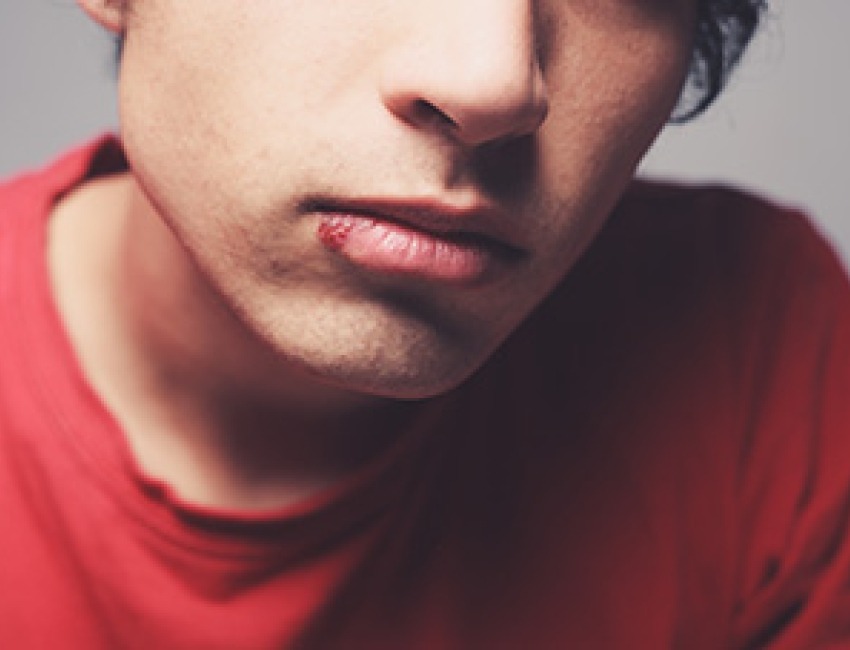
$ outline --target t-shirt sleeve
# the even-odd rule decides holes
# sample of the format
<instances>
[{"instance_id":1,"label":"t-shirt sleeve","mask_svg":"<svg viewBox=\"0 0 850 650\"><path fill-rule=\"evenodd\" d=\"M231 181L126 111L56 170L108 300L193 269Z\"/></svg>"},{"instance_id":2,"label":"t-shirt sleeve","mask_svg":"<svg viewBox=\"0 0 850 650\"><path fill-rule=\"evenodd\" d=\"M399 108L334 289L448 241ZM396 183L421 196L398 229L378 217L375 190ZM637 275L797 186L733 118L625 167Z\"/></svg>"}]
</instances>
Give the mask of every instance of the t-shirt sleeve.
<instances>
[{"instance_id":1,"label":"t-shirt sleeve","mask_svg":"<svg viewBox=\"0 0 850 650\"><path fill-rule=\"evenodd\" d=\"M782 245L775 248L773 268L778 268L760 313L762 322L753 358L743 362L751 378L751 407L746 417L747 439L742 448L736 483L739 512L739 553L732 629L733 647L778 650L810 650L850 648L850 288L844 270L830 249L802 218L787 214Z\"/></svg>"}]
</instances>

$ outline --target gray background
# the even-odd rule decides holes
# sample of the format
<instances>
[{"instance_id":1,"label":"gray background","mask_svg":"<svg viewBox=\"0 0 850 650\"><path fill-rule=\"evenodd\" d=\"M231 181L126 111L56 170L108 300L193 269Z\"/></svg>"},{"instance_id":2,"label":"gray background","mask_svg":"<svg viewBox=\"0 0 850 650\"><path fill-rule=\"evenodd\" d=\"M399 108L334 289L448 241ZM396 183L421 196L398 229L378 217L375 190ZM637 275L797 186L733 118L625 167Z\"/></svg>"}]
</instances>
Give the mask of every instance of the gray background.
<instances>
[{"instance_id":1,"label":"gray background","mask_svg":"<svg viewBox=\"0 0 850 650\"><path fill-rule=\"evenodd\" d=\"M850 83L847 68L850 64L850 42L845 33L850 21L850 0L772 0L767 23L721 102L694 123L668 127L644 163L645 174L672 176L689 180L728 181L767 193L784 202L805 207L837 245L846 259L850 261L850 177L845 156L850 148ZM58 151L115 124L112 40L87 20L72 0L0 0L0 177L47 160Z\"/></svg>"}]
</instances>

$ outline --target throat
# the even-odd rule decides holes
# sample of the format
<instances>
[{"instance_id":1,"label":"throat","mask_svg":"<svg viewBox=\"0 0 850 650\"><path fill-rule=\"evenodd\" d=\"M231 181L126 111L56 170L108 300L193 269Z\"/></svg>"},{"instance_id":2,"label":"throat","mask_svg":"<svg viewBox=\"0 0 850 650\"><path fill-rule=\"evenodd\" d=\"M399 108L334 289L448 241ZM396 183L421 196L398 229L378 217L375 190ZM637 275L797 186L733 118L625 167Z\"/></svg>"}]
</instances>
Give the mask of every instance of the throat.
<instances>
[{"instance_id":1,"label":"throat","mask_svg":"<svg viewBox=\"0 0 850 650\"><path fill-rule=\"evenodd\" d=\"M143 426L127 427L127 440L143 473L167 484L186 501L208 507L254 512L281 508L305 499L345 481L384 456L415 427L417 408L414 404L387 404L385 408L346 414L306 414L301 410L288 408L279 401L265 402L253 396L227 394L212 398L200 406L196 395L182 395L178 389L170 392L170 408L162 413L162 417Z\"/></svg>"}]
</instances>

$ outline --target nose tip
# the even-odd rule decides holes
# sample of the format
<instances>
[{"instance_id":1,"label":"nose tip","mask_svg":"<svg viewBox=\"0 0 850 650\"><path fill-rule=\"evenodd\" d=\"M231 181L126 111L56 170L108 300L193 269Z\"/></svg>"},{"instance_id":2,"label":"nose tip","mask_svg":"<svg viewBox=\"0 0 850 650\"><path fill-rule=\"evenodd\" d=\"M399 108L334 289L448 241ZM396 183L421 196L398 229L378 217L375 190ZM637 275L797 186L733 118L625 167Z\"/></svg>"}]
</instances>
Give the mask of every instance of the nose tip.
<instances>
[{"instance_id":1,"label":"nose tip","mask_svg":"<svg viewBox=\"0 0 850 650\"><path fill-rule=\"evenodd\" d=\"M549 103L542 77L539 73L531 73L526 83L513 87L504 87L494 90L491 97L487 98L486 93L482 93L483 101L457 104L444 104L444 110L454 126L455 138L468 145L478 145L497 140L515 138L535 132L544 122L549 110Z\"/></svg>"},{"instance_id":2,"label":"nose tip","mask_svg":"<svg viewBox=\"0 0 850 650\"><path fill-rule=\"evenodd\" d=\"M390 111L416 127L442 130L455 140L469 146L476 146L497 140L519 137L535 132L544 122L549 110L549 103L544 84L539 72L520 83L490 83L476 87L459 76L454 80L457 89L424 83L418 84L409 79L394 86L393 90L384 93L385 104Z\"/></svg>"},{"instance_id":3,"label":"nose tip","mask_svg":"<svg viewBox=\"0 0 850 650\"><path fill-rule=\"evenodd\" d=\"M450 21L444 14L431 31L420 22L416 38L406 39L398 50L391 53L382 72L380 93L386 108L402 120L418 128L437 129L465 145L474 146L533 133L544 123L549 110L549 100L538 52L530 4L516 0L501 3L488 0L489 11L479 15L472 32L466 20Z\"/></svg>"}]
</instances>

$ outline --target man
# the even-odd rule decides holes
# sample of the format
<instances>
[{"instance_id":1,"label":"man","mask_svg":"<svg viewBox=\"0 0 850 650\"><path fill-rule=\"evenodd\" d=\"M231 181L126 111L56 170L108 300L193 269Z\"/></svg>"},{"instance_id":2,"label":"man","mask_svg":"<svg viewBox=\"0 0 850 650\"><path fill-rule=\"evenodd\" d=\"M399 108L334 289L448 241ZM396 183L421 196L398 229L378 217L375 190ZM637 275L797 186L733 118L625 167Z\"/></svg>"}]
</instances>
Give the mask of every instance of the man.
<instances>
[{"instance_id":1,"label":"man","mask_svg":"<svg viewBox=\"0 0 850 650\"><path fill-rule=\"evenodd\" d=\"M845 391L850 383L850 292L835 258L799 216L737 192L632 183L635 165L678 103L685 80L695 82L697 110L711 99L757 20L759 3L716 0L366 0L355 2L256 0L79 0L83 10L121 38L121 141L107 137L0 189L0 585L0 646L14 648L352 648L357 649L850 648L850 446Z\"/></svg>"}]
</instances>

